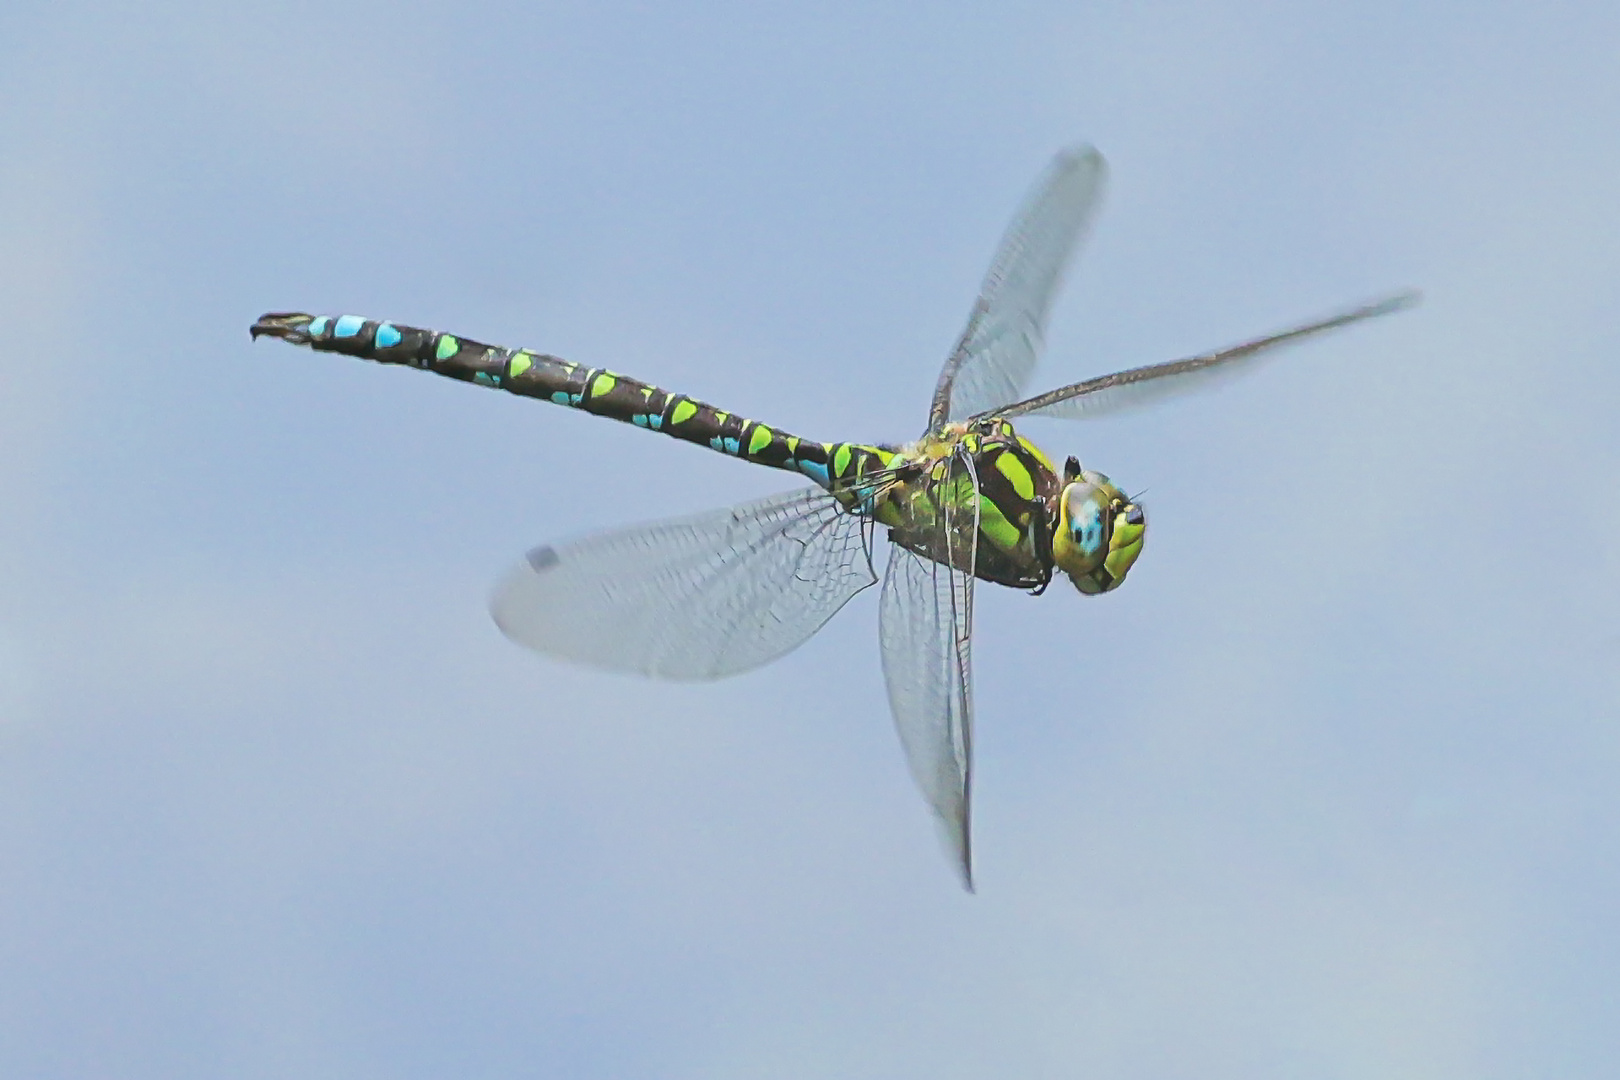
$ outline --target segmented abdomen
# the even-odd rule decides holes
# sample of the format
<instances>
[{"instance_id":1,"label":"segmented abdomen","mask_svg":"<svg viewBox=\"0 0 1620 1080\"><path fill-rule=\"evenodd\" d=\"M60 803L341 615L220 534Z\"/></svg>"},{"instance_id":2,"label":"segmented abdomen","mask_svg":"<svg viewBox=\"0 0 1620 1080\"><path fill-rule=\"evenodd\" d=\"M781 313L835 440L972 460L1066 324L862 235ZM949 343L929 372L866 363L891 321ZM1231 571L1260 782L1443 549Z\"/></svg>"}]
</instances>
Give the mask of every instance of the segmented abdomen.
<instances>
[{"instance_id":1,"label":"segmented abdomen","mask_svg":"<svg viewBox=\"0 0 1620 1080\"><path fill-rule=\"evenodd\" d=\"M684 395L676 394L605 369L584 367L550 355L491 346L459 336L355 316L313 316L302 313L272 313L261 317L252 328L252 336L268 335L321 351L335 352L383 363L409 366L578 409L656 431L756 463L800 473L831 491L864 474L886 467L894 453L872 445L814 442L724 411Z\"/></svg>"}]
</instances>

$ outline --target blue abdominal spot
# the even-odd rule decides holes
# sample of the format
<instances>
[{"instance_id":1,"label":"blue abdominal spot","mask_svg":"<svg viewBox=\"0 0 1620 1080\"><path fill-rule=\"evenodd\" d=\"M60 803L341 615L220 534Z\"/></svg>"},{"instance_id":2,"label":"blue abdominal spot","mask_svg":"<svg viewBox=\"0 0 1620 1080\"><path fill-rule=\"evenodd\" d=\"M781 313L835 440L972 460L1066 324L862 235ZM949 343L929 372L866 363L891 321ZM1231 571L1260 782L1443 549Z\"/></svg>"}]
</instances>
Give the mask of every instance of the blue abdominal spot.
<instances>
[{"instance_id":1,"label":"blue abdominal spot","mask_svg":"<svg viewBox=\"0 0 1620 1080\"><path fill-rule=\"evenodd\" d=\"M828 465L806 461L799 461L795 463L797 470L811 478L824 487L829 483Z\"/></svg>"}]
</instances>

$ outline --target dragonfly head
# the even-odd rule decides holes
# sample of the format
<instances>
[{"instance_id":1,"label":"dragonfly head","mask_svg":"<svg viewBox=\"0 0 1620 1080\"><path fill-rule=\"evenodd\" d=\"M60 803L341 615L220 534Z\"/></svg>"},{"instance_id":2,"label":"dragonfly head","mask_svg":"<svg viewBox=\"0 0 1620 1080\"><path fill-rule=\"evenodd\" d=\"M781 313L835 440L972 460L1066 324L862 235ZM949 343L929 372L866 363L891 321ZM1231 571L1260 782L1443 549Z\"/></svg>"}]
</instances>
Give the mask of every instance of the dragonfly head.
<instances>
[{"instance_id":1,"label":"dragonfly head","mask_svg":"<svg viewBox=\"0 0 1620 1080\"><path fill-rule=\"evenodd\" d=\"M1052 540L1053 562L1064 571L1083 594L1094 595L1115 589L1124 579L1140 553L1146 529L1144 509L1130 500L1104 474L1083 470L1072 456L1065 467L1065 485L1059 497L1058 518Z\"/></svg>"}]
</instances>

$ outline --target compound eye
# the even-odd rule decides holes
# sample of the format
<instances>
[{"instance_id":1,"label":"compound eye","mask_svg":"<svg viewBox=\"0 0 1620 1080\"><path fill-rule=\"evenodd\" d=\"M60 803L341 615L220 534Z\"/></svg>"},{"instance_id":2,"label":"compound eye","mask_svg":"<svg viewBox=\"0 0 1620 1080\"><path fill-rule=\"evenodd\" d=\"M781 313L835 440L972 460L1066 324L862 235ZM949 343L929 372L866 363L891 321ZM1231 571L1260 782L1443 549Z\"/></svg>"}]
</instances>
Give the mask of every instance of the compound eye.
<instances>
[{"instance_id":1,"label":"compound eye","mask_svg":"<svg viewBox=\"0 0 1620 1080\"><path fill-rule=\"evenodd\" d=\"M1140 526L1144 524L1145 519L1143 511L1141 507L1133 504L1127 510L1125 514L1125 520L1127 524L1134 526Z\"/></svg>"}]
</instances>

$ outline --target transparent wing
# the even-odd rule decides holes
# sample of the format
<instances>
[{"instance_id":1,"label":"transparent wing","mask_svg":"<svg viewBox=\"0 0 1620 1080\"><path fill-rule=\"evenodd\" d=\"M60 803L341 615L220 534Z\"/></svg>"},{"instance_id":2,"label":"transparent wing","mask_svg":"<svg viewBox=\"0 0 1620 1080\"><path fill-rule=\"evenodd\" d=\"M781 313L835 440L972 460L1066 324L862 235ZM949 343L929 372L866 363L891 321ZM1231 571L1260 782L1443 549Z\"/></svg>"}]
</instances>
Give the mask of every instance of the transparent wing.
<instances>
[{"instance_id":1,"label":"transparent wing","mask_svg":"<svg viewBox=\"0 0 1620 1080\"><path fill-rule=\"evenodd\" d=\"M1041 351L1049 309L1078 242L1092 218L1105 184L1106 166L1101 154L1088 145L1060 153L1018 212L1002 240L967 325L938 381L930 415L929 431L945 420L969 417L1018 399Z\"/></svg>"},{"instance_id":2,"label":"transparent wing","mask_svg":"<svg viewBox=\"0 0 1620 1080\"><path fill-rule=\"evenodd\" d=\"M1412 306L1419 300L1417 292L1405 292L1384 300L1219 351L1176 361L1137 368L1069 385L993 411L995 415L1007 417L1028 416L1080 419L1109 415L1150 404L1191 390L1207 388L1251 369L1260 358L1280 346Z\"/></svg>"},{"instance_id":3,"label":"transparent wing","mask_svg":"<svg viewBox=\"0 0 1620 1080\"><path fill-rule=\"evenodd\" d=\"M674 679L713 679L752 669L786 653L810 637L856 593L874 583L868 521L846 511L824 490L812 488L696 515L588 537L564 545L537 547L498 585L491 603L493 617L507 637L536 651L602 668Z\"/></svg>"},{"instance_id":4,"label":"transparent wing","mask_svg":"<svg viewBox=\"0 0 1620 1080\"><path fill-rule=\"evenodd\" d=\"M915 782L934 812L965 889L973 890L970 821L972 746L971 633L977 530L976 476L971 511L946 512L941 523L943 549L952 551L956 567L924 557L898 544L893 545L881 594L880 629L883 668L893 717ZM971 459L959 454L952 467L972 471Z\"/></svg>"}]
</instances>

